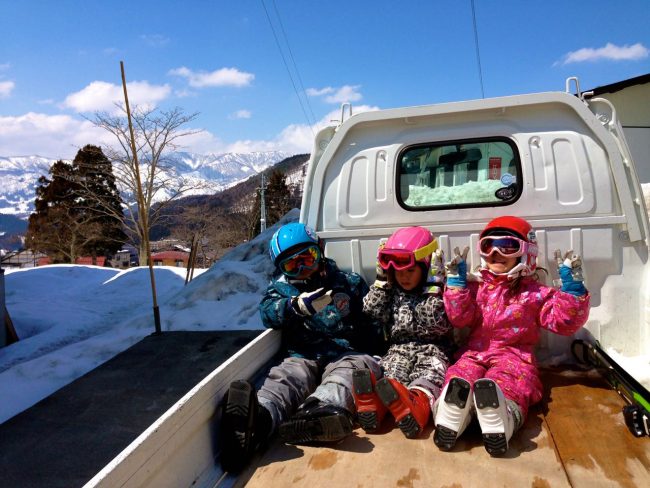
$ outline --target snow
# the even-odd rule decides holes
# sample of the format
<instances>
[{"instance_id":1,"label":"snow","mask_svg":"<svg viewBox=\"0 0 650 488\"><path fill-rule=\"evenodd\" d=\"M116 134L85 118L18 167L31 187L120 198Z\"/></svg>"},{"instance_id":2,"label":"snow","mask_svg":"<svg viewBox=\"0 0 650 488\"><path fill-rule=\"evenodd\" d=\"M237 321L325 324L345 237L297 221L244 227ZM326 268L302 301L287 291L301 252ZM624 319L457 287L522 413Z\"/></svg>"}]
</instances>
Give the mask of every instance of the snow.
<instances>
[{"instance_id":1,"label":"snow","mask_svg":"<svg viewBox=\"0 0 650 488\"><path fill-rule=\"evenodd\" d=\"M20 340L0 350L0 424L126 349L154 331L149 269L145 267L123 270L77 265L53 265L42 267L5 271L5 290L7 306ZM271 277L273 267L268 257L268 242L277 225L254 239L235 248L208 270L196 270L194 280L184 286L185 269L170 267L155 267L154 271L162 330L239 330L263 329L258 310L259 301ZM650 356L627 358L608 349L609 354L647 388L650 383ZM297 220L299 212L293 209L278 225Z\"/></svg>"},{"instance_id":2,"label":"snow","mask_svg":"<svg viewBox=\"0 0 650 488\"><path fill-rule=\"evenodd\" d=\"M20 340L0 350L0 424L118 354L154 331L149 267L141 267L124 270L78 265L51 265L34 268L5 270L6 305ZM184 286L185 268L153 267L162 331L248 330L264 329L259 316L258 305L271 277L273 266L268 256L268 242L277 225L248 242L240 245L207 270L195 270L194 279ZM278 225L297 220L299 212L295 209L286 215Z\"/></svg>"},{"instance_id":3,"label":"snow","mask_svg":"<svg viewBox=\"0 0 650 488\"><path fill-rule=\"evenodd\" d=\"M498 180L489 180L479 181L481 182L471 181L467 182L461 185L451 186L443 186L432 188L427 186L409 185L409 194L405 201L407 205L416 207L420 206L462 204L462 203L495 202L500 200L495 197L495 192L505 186Z\"/></svg>"}]
</instances>

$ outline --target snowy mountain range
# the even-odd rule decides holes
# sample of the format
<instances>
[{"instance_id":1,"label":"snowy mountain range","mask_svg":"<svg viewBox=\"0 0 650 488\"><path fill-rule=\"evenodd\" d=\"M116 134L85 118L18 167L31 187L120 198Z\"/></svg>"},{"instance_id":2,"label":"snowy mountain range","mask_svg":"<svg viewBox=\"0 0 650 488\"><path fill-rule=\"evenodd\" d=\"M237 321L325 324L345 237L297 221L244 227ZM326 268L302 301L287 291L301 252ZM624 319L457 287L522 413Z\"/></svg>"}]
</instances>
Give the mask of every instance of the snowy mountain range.
<instances>
[{"instance_id":1,"label":"snowy mountain range","mask_svg":"<svg viewBox=\"0 0 650 488\"><path fill-rule=\"evenodd\" d=\"M201 155L182 152L173 153L167 156L165 163L171 170L167 176L174 178L183 178L197 189L187 194L213 194L232 186L292 155L284 152L272 151L270 152L235 153ZM56 160L38 156L27 156L23 157L0 157L0 215L13 216L25 220L34 209L35 191L39 176L48 176L49 169Z\"/></svg>"}]
</instances>

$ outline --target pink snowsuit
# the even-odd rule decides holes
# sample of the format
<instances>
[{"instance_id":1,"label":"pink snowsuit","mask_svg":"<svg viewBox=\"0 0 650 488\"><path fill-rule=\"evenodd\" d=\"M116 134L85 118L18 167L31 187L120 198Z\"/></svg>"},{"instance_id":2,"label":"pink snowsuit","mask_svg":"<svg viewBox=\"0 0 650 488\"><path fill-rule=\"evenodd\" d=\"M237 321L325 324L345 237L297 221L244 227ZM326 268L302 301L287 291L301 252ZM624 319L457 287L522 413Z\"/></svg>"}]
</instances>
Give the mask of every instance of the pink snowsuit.
<instances>
[{"instance_id":1,"label":"pink snowsuit","mask_svg":"<svg viewBox=\"0 0 650 488\"><path fill-rule=\"evenodd\" d=\"M455 328L470 327L471 331L466 345L458 351L456 363L447 369L445 384L453 377L461 377L471 384L483 377L492 379L500 386L506 398L517 403L525 420L529 406L542 400L543 390L537 368L534 350L540 339L540 327L561 335L570 336L586 323L588 316L590 300L589 292L584 296L578 297L541 284L531 277L522 279L519 290L513 293L509 288L509 282L505 276L496 276L485 269L481 271L482 282L469 282L466 289L445 289L444 302L448 318Z\"/></svg>"}]
</instances>

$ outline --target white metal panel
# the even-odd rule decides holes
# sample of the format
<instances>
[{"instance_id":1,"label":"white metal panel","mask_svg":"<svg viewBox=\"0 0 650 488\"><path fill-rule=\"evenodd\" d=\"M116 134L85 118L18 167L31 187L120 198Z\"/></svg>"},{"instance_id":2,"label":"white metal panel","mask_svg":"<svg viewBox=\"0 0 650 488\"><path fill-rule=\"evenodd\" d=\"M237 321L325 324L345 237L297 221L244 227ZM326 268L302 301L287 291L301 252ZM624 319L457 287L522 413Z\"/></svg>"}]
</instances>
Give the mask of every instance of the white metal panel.
<instances>
[{"instance_id":1,"label":"white metal panel","mask_svg":"<svg viewBox=\"0 0 650 488\"><path fill-rule=\"evenodd\" d=\"M83 488L100 487L110 488L127 487L175 488L185 486L205 487L214 485L214 481L223 473L216 463L218 448L216 442L219 413L218 406L230 383L236 379L251 378L267 363L280 348L280 332L268 329L215 370L183 397L86 484Z\"/></svg>"},{"instance_id":2,"label":"white metal panel","mask_svg":"<svg viewBox=\"0 0 650 488\"><path fill-rule=\"evenodd\" d=\"M449 255L454 247L472 246L470 269L481 263L475 249L476 237L487 221L498 215L512 214L527 218L543 238L538 263L550 272L547 284L557 277L553 250L577 247L585 262L586 283L592 294L592 312L587 328L607 346L632 354L650 351L650 333L647 326L648 267L647 228L645 209L639 206L636 173L625 151L625 140L616 140L613 127L605 128L596 116L576 97L561 92L373 112L356 115L339 127L317 162L310 167L307 184L313 190L304 196L302 220L314 226L327 244L327 253L346 269L359 270L369 282L374 279L377 244L398 228L409 225L423 225L441 237L441 247ZM520 199L509 206L410 212L398 205L395 186L396 156L405 147L413 144L505 135L516 144L520 153L524 186ZM553 354L565 348L566 340L554 338L548 344ZM628 292L636 296L624 307L615 297L627 297ZM597 106L600 119L607 107Z\"/></svg>"}]
</instances>

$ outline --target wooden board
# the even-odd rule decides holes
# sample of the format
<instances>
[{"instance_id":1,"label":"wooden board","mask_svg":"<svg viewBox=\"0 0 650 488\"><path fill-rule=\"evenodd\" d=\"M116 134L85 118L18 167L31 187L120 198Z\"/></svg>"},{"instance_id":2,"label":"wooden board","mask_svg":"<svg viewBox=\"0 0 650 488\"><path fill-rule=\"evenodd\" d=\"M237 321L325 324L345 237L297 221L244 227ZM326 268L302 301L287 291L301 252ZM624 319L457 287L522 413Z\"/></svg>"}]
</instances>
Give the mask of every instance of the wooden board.
<instances>
[{"instance_id":1,"label":"wooden board","mask_svg":"<svg viewBox=\"0 0 650 488\"><path fill-rule=\"evenodd\" d=\"M650 487L650 437L635 438L625 426L622 410L625 403L595 372L587 373L577 370L568 369L563 371L545 371L543 381L552 386L545 402L547 406L545 418L553 437L556 448L572 485L576 487L599 486Z\"/></svg>"},{"instance_id":2,"label":"wooden board","mask_svg":"<svg viewBox=\"0 0 650 488\"><path fill-rule=\"evenodd\" d=\"M284 445L276 440L267 450L257 455L252 464L235 482L235 486L253 488L304 486L311 488L339 486L354 487L459 487L482 486L573 487L620 486L625 487L650 486L650 438L634 438L624 425L621 411L622 401L596 374L579 371L547 370L542 377L548 389L544 401L532 409L525 425L514 437L507 455L502 458L493 458L484 450L478 425L473 423L452 452L442 452L433 444L431 427L421 439L406 440L399 430L385 423L383 432L371 435L358 428L351 437L337 445L303 446Z\"/></svg>"}]
</instances>

